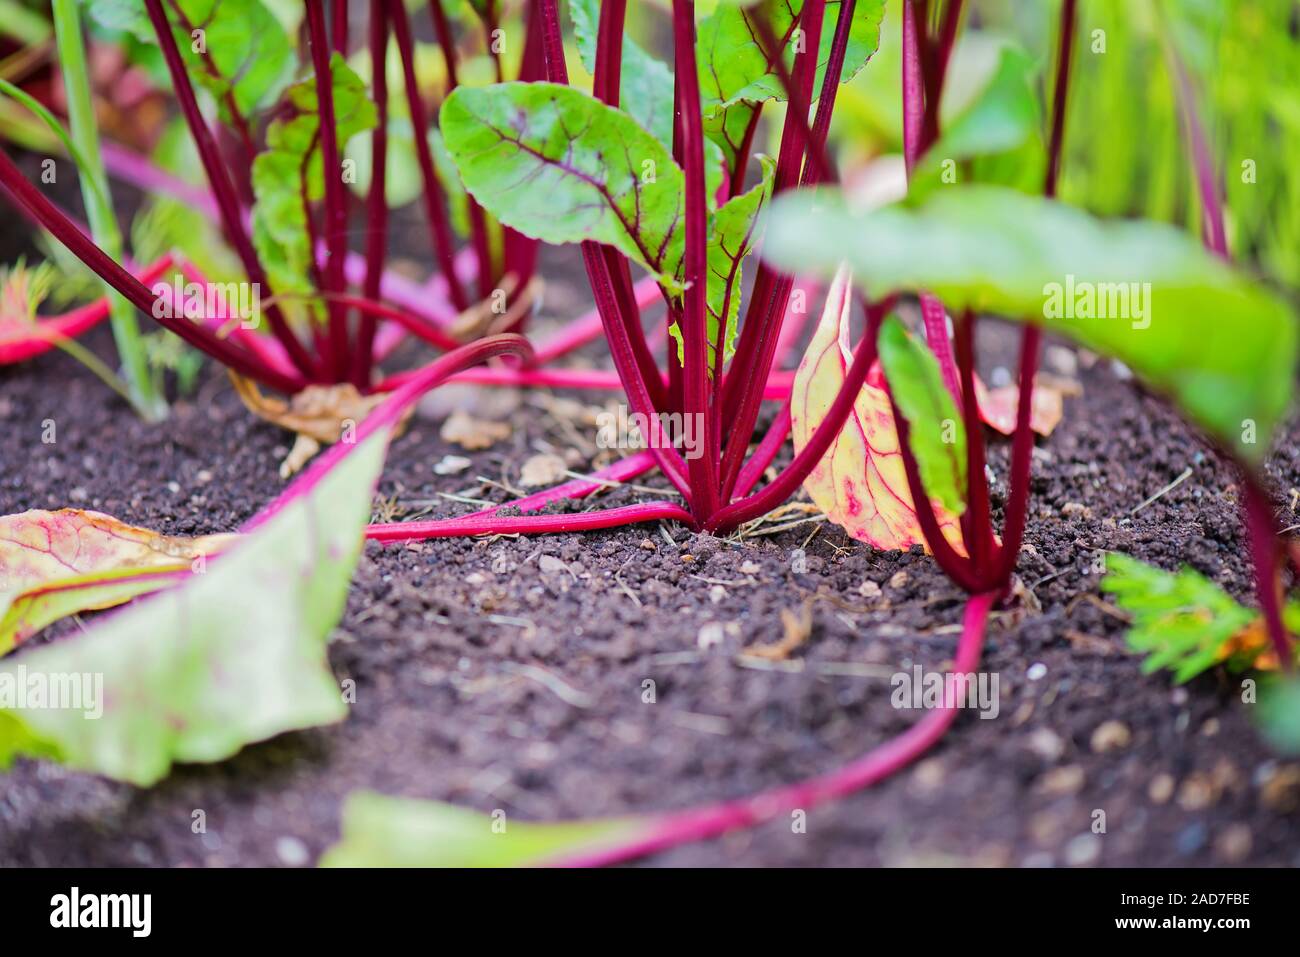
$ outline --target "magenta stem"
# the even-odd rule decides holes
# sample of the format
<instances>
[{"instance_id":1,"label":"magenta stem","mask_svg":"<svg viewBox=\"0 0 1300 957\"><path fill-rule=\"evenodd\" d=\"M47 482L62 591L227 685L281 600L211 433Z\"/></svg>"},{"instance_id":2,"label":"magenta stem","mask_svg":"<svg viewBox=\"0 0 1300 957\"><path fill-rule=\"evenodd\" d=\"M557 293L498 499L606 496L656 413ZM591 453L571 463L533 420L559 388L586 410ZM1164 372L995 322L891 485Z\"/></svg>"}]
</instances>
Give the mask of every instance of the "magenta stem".
<instances>
[{"instance_id":1,"label":"magenta stem","mask_svg":"<svg viewBox=\"0 0 1300 957\"><path fill-rule=\"evenodd\" d=\"M64 215L37 189L28 182L5 152L0 151L0 182L22 212L42 227L134 306L147 315L153 316L156 299L151 290L107 254ZM190 344L238 372L254 379L271 388L291 393L299 391L306 382L300 375L289 376L262 363L259 359L201 326L180 317L164 314L154 319Z\"/></svg>"},{"instance_id":2,"label":"magenta stem","mask_svg":"<svg viewBox=\"0 0 1300 957\"><path fill-rule=\"evenodd\" d=\"M1290 671L1294 664L1292 644L1282 618L1280 569L1278 559L1279 545L1271 500L1254 475L1243 469L1244 488L1243 509L1246 521L1250 550L1255 572L1256 587L1267 631L1283 669Z\"/></svg>"},{"instance_id":3,"label":"magenta stem","mask_svg":"<svg viewBox=\"0 0 1300 957\"><path fill-rule=\"evenodd\" d=\"M722 415L730 425L722 462L720 477L724 500L728 497L738 475L757 420L760 399L749 383L766 379L771 367L793 284L793 276L774 274L762 259L755 278L732 365L724 386ZM789 98L774 184L775 194L798 183L805 155L816 157L824 156L824 137L830 121L817 131L808 130L807 115L815 84L825 0L808 0L800 14L799 23L804 32L805 50L796 56L793 76L786 79ZM763 13L757 11L750 21L763 41L769 61L784 71L784 63L771 28ZM842 36L838 30L833 45L847 42L847 30ZM819 159L820 168L825 174L826 163ZM834 82L828 72L824 84Z\"/></svg>"},{"instance_id":4,"label":"magenta stem","mask_svg":"<svg viewBox=\"0 0 1300 957\"><path fill-rule=\"evenodd\" d=\"M943 705L932 710L908 730L840 769L793 784L768 790L743 799L662 815L648 823L649 832L621 845L578 854L552 861L553 865L572 867L598 867L622 862L767 821L799 809L806 811L880 782L920 758L939 742L956 718L961 705L950 682L945 682ZM997 595L991 591L973 596L967 603L952 672L971 676L979 666L989 614Z\"/></svg>"},{"instance_id":5,"label":"magenta stem","mask_svg":"<svg viewBox=\"0 0 1300 957\"><path fill-rule=\"evenodd\" d=\"M543 534L597 530L655 521L677 521L687 525L693 525L692 515L676 503L659 501L585 512L560 514L539 514L508 516L494 515L481 518L467 518L425 523L397 523L390 532L367 532L368 539L381 541L419 540L494 534ZM407 530L404 526L409 524L420 528Z\"/></svg>"},{"instance_id":6,"label":"magenta stem","mask_svg":"<svg viewBox=\"0 0 1300 957\"><path fill-rule=\"evenodd\" d=\"M1064 0L1061 13L1057 57L1057 69L1054 88L1052 124L1049 142L1049 157L1044 194L1050 198L1056 196L1062 154L1068 103L1069 81L1077 19L1077 0Z\"/></svg>"},{"instance_id":7,"label":"magenta stem","mask_svg":"<svg viewBox=\"0 0 1300 957\"><path fill-rule=\"evenodd\" d=\"M484 338L463 346L431 363L374 409L358 426L352 441L336 443L320 456L271 503L260 511L240 529L246 533L255 530L296 500L306 495L346 456L360 444L380 430L392 427L411 405L427 392L457 372L496 356L511 355L527 358L531 356L531 347L524 337L513 334L504 334Z\"/></svg>"},{"instance_id":8,"label":"magenta stem","mask_svg":"<svg viewBox=\"0 0 1300 957\"><path fill-rule=\"evenodd\" d=\"M323 290L327 297L345 292L343 268L347 241L347 210L337 136L331 64L331 48L327 34L323 0L306 0L306 16L320 117L319 142L321 151L324 192L324 241L327 253L323 274ZM333 378L338 382L346 378L349 348L346 311L336 299L327 299L328 327Z\"/></svg>"},{"instance_id":9,"label":"magenta stem","mask_svg":"<svg viewBox=\"0 0 1300 957\"><path fill-rule=\"evenodd\" d=\"M1003 583L1009 582L1017 561L1023 537L1027 514L1034 438L1031 426L1032 396L1042 331L1036 326L1030 325L1024 331L1021 343L1017 418L1010 461L1009 493L1005 509L1004 527L997 580Z\"/></svg>"},{"instance_id":10,"label":"magenta stem","mask_svg":"<svg viewBox=\"0 0 1300 957\"><path fill-rule=\"evenodd\" d=\"M1197 105L1198 99L1193 81L1184 64L1171 42L1169 46L1169 54L1176 76L1180 113L1185 133L1193 158L1204 220L1202 229L1204 244L1214 253L1225 260L1230 259L1224 217L1223 202L1219 184L1219 176Z\"/></svg>"},{"instance_id":11,"label":"magenta stem","mask_svg":"<svg viewBox=\"0 0 1300 957\"><path fill-rule=\"evenodd\" d=\"M694 0L674 0L672 10L677 86L677 112L676 137L685 175L685 231L684 276L687 288L683 296L684 377L683 386L684 413L701 426L705 454L693 457L687 462L692 494L692 511L698 523L704 521L718 509L718 460L717 437L710 405L706 321L708 218L708 199L704 163L704 135L695 49Z\"/></svg>"},{"instance_id":12,"label":"magenta stem","mask_svg":"<svg viewBox=\"0 0 1300 957\"><path fill-rule=\"evenodd\" d=\"M536 346L536 363L542 365L578 349L600 336L604 329L599 310L593 309L566 324L563 328ZM633 289L634 300L638 313L658 299L660 294L657 282L653 277L648 277L636 283Z\"/></svg>"},{"instance_id":13,"label":"magenta stem","mask_svg":"<svg viewBox=\"0 0 1300 957\"><path fill-rule=\"evenodd\" d=\"M921 55L921 38L925 26L918 21L918 14L914 0L904 0L902 14L902 90L904 154L906 169L909 179L923 148L922 141L924 118L924 82Z\"/></svg>"},{"instance_id":14,"label":"magenta stem","mask_svg":"<svg viewBox=\"0 0 1300 957\"><path fill-rule=\"evenodd\" d=\"M459 348L462 343L438 327L432 325L406 311L366 297L356 296L345 293L325 294L321 297L329 303L358 310L364 317L391 321L396 323L414 336L442 350L449 351Z\"/></svg>"},{"instance_id":15,"label":"magenta stem","mask_svg":"<svg viewBox=\"0 0 1300 957\"><path fill-rule=\"evenodd\" d=\"M22 338L11 338L8 332L0 341L0 365L13 364L47 352L63 340L75 339L107 318L110 311L110 302L107 295L58 315L39 316L30 333ZM137 278L145 285L151 285L175 264L170 254L166 254L139 272Z\"/></svg>"},{"instance_id":16,"label":"magenta stem","mask_svg":"<svg viewBox=\"0 0 1300 957\"><path fill-rule=\"evenodd\" d=\"M269 291L271 287L243 224L238 197L211 132L203 118L192 86L160 0L145 0L145 5L156 34L171 77L178 104L185 118L220 211L223 226L251 281ZM320 378L314 361L289 327L277 308L267 309L268 322L273 333L285 348L290 358L306 379L313 381Z\"/></svg>"},{"instance_id":17,"label":"magenta stem","mask_svg":"<svg viewBox=\"0 0 1300 957\"><path fill-rule=\"evenodd\" d=\"M370 300L379 300L387 248L388 207L386 197L387 132L388 120L388 94L386 65L388 44L388 29L384 3L379 0L371 0L369 40L374 100L377 108L377 125L371 136L371 180L366 200L365 275L362 287L364 296ZM366 389L371 383L374 361L374 343L377 327L374 317L362 312L358 333L358 347L354 358L353 381L358 388Z\"/></svg>"},{"instance_id":18,"label":"magenta stem","mask_svg":"<svg viewBox=\"0 0 1300 957\"><path fill-rule=\"evenodd\" d=\"M936 297L927 293L920 293L919 299L927 345L935 356L939 364L944 383L960 409L962 405L962 392L948 328L948 324L944 304Z\"/></svg>"},{"instance_id":19,"label":"magenta stem","mask_svg":"<svg viewBox=\"0 0 1300 957\"><path fill-rule=\"evenodd\" d=\"M974 380L976 314L968 309L957 326L956 350L962 393L961 412L966 433L967 472L966 511L962 518L966 541L972 564L977 568L985 567L994 560L996 548L991 522L991 511L988 487L985 475L985 448L983 424L980 414Z\"/></svg>"},{"instance_id":20,"label":"magenta stem","mask_svg":"<svg viewBox=\"0 0 1300 957\"><path fill-rule=\"evenodd\" d=\"M878 313L868 317L868 327L857 347L844 381L809 442L774 480L758 492L722 507L705 525L708 530L725 532L762 515L779 505L794 492L821 459L844 426L877 354L876 341L880 319Z\"/></svg>"},{"instance_id":21,"label":"magenta stem","mask_svg":"<svg viewBox=\"0 0 1300 957\"><path fill-rule=\"evenodd\" d=\"M371 524L367 529L367 538L389 542L424 538L426 532L436 533L446 525L489 518L504 508L518 509L523 512L536 511L555 501L581 499L617 484L636 478L655 466L654 457L647 452L638 452L593 473L590 477L575 479L544 491L466 515L448 519L397 523Z\"/></svg>"},{"instance_id":22,"label":"magenta stem","mask_svg":"<svg viewBox=\"0 0 1300 957\"><path fill-rule=\"evenodd\" d=\"M447 278L449 294L457 310L461 312L470 306L469 300L455 269L454 243L446 209L446 198L438 177L426 135L429 126L427 114L417 83L414 58L414 44L409 20L402 0L387 0L387 10L395 41L400 51L406 96L413 129L418 163L424 187L423 196L433 247L443 274Z\"/></svg>"},{"instance_id":23,"label":"magenta stem","mask_svg":"<svg viewBox=\"0 0 1300 957\"><path fill-rule=\"evenodd\" d=\"M663 472L689 502L691 491L685 476L686 467L681 457L663 437L657 414L657 402L650 389L662 390L662 383L657 374L651 379L642 371L633 342L633 327L641 332L639 315L629 316L623 311L611 274L611 266L600 244L585 242L580 246L598 311L602 317L613 363L620 376L633 411L646 416L651 432L648 438L652 453ZM568 77L556 0L539 0L547 76L551 82L568 84ZM598 49L598 62L602 51Z\"/></svg>"},{"instance_id":24,"label":"magenta stem","mask_svg":"<svg viewBox=\"0 0 1300 957\"><path fill-rule=\"evenodd\" d=\"M475 251L478 276L479 295L482 300L490 296L495 284L487 222L482 208L473 197L467 195L466 199L471 233L471 243ZM442 50L447 76L446 95L450 95L459 85L455 42L441 0L431 0L429 6L436 36ZM500 58L496 57L498 83L502 79L500 72ZM490 28L488 42L492 43Z\"/></svg>"}]
</instances>

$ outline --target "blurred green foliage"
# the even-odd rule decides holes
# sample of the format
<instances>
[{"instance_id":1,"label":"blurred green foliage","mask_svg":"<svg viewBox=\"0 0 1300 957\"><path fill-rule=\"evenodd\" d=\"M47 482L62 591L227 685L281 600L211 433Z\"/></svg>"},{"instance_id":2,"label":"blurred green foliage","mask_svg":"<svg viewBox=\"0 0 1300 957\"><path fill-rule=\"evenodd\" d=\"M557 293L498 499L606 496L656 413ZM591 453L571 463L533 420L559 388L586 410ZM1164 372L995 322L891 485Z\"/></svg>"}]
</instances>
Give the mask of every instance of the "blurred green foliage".
<instances>
[{"instance_id":1,"label":"blurred green foliage","mask_svg":"<svg viewBox=\"0 0 1300 957\"><path fill-rule=\"evenodd\" d=\"M1300 47L1300 5L1291 0L1083 0L1080 10L1060 191L1061 199L1100 215L1142 217L1177 224L1199 235L1201 214L1193 168L1181 127L1171 52L1176 51L1191 75L1225 198L1229 245L1235 259L1300 293ZM970 0L967 24L950 73L942 112L952 116L958 103L982 85L998 40L1010 40L1030 52L1037 62L1037 83L1043 103L1047 103L1061 0ZM899 3L892 3L873 64L842 91L834 132L844 168L880 154L901 152Z\"/></svg>"}]
</instances>

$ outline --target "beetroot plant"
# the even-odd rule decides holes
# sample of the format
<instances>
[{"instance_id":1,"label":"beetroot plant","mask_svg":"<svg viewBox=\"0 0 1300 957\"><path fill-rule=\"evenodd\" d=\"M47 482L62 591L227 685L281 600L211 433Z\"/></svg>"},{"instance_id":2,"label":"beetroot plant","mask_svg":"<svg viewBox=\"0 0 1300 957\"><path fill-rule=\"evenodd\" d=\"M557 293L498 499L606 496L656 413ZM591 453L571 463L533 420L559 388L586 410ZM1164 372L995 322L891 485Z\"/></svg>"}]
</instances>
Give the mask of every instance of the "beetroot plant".
<instances>
[{"instance_id":1,"label":"beetroot plant","mask_svg":"<svg viewBox=\"0 0 1300 957\"><path fill-rule=\"evenodd\" d=\"M307 2L299 29L307 50L304 76L298 76L295 35L257 0L147 0L142 4L96 4L93 13L99 21L158 46L211 192L196 192L122 149L105 150L110 171L158 192L179 192L212 211L245 273L251 295L210 284L188 263L177 280L149 285L159 273L133 274L115 251L95 242L1 155L0 183L18 209L54 236L132 305L238 375L291 396L310 386L350 385L363 393L394 388L404 380L380 381L376 365L407 335L447 351L480 336L522 329L536 295L536 242L498 224L448 176L418 77L411 19L403 2L370 3L366 37L350 36L350 3ZM387 272L389 213L386 191L391 129L406 129L418 167L423 208L439 272L413 291ZM540 28L529 16L511 66L504 63L496 3L477 6L482 42L495 61L498 80L514 65L524 80L540 73ZM473 37L457 36L441 2L426 4L441 50L446 93L457 88L460 51ZM344 155L350 140L368 133L368 181L364 203L354 202L347 191L361 163ZM397 124L385 68L391 46L400 62L407 125ZM365 46L373 75L368 86L347 62L353 46ZM404 307L382 301L395 289L406 292ZM469 248L457 250L455 225L465 228ZM365 237L362 252L348 248L354 229ZM83 324L55 323L49 329L75 333Z\"/></svg>"}]
</instances>

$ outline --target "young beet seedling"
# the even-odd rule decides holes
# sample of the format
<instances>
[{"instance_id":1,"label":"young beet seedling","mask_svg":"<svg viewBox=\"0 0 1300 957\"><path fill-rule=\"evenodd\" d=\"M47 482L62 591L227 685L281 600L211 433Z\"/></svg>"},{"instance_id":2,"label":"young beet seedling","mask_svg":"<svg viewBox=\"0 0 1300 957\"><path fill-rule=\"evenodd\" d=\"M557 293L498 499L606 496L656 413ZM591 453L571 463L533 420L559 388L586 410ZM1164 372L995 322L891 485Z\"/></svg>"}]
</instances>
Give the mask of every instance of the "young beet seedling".
<instances>
[{"instance_id":1,"label":"young beet seedling","mask_svg":"<svg viewBox=\"0 0 1300 957\"><path fill-rule=\"evenodd\" d=\"M347 63L349 2L306 2L304 28L311 61L311 76L290 84L293 60L293 39L260 3L249 6L256 23L241 22L243 4L215 5L179 0L146 0L140 9L106 8L96 14L159 44L176 96L211 189L209 200L254 292L236 297L225 287L211 289L191 266L173 283L161 282L152 289L86 235L0 154L0 183L21 210L66 246L133 305L246 380L293 396L312 386L350 386L354 395L394 389L407 379L377 381L376 364L407 334L448 352L482 335L519 331L535 297L536 242L497 224L471 199L458 208L470 237L470 252L458 256L453 235L451 197L435 156L436 136L413 135L431 241L441 271L419 294L451 305L416 314L381 302L387 280L389 97L385 69L390 40L399 52L411 129L424 135L429 121L417 79L412 25L401 0L378 0L370 5L368 42L374 78L370 91ZM350 253L347 244L350 216L346 184L354 168L342 158L348 138L370 130L370 182L364 205L364 255ZM456 39L440 2L428 6L442 51L448 92L459 84ZM170 190L169 178L114 149L109 164L146 187ZM529 18L518 71L523 80L541 74L541 28ZM499 49L496 3L480 8L499 79L505 69ZM195 83L212 94L221 120L214 131L200 108ZM255 328L260 317L235 306L251 301L267 320L268 336ZM198 303L189 301L195 283L205 294Z\"/></svg>"}]
</instances>

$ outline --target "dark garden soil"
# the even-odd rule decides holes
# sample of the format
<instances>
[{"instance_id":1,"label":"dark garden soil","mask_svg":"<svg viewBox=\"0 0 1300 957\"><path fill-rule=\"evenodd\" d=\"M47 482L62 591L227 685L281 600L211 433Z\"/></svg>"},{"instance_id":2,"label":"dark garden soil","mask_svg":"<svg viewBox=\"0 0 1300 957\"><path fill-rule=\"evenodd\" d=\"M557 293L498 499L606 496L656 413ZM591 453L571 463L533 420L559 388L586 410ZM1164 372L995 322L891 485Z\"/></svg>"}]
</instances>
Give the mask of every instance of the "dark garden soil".
<instances>
[{"instance_id":1,"label":"dark garden soil","mask_svg":"<svg viewBox=\"0 0 1300 957\"><path fill-rule=\"evenodd\" d=\"M943 668L953 652L964 599L923 554L881 554L823 522L738 540L695 535L676 525L586 534L366 547L330 656L337 677L356 680L356 703L341 725L280 736L215 766L185 766L148 791L28 760L0 778L0 865L308 865L337 837L341 801L356 788L441 800L536 821L660 810L738 796L835 768L904 729L920 715L891 707L889 675L903 668ZM1121 640L1122 623L1097 595L1096 553L1113 548L1173 569L1185 561L1243 598L1252 593L1232 475L1166 407L1136 391L1110 364L1084 358L1077 372L1084 388L1053 437L1040 443L1018 602L992 619L984 668L1000 675L1001 713L991 721L966 713L929 757L879 786L808 813L806 834L786 819L649 858L649 865L894 865L952 863L999 865L1300 865L1300 763L1269 752L1233 679L1213 672L1178 689L1163 675L1145 677ZM0 512L78 505L175 534L231 530L282 488L276 465L289 444L284 433L250 418L214 368L163 426L146 427L69 358L56 354L0 373ZM470 411L511 422L511 437L473 454L441 441L437 421L421 415L391 450L374 513L389 519L461 514L472 508L438 493L503 502L524 460L542 448L570 454L574 470L592 469L594 430L571 399L533 391ZM809 605L813 623L810 640L779 665L743 658L744 649L782 638L781 610ZM1300 480L1299 427L1291 427L1270 467L1279 507L1289 511ZM543 316L574 315L583 297L553 284ZM995 440L992 467L997 500L1005 494L1006 441ZM654 496L626 486L578 507L604 506ZM473 458L468 471L440 477L432 467L449 453ZM57 443L40 443L43 420L57 423ZM475 401L461 389L442 394L437 404ZM1191 474L1157 500L1138 508L1187 469ZM192 832L194 810L206 812L206 834ZM51 630L54 641L83 624L68 621ZM1005 351L1007 335L991 329L989 346ZM1105 834L1093 833L1096 811L1105 812ZM642 701L645 681L654 681L655 703Z\"/></svg>"}]
</instances>

